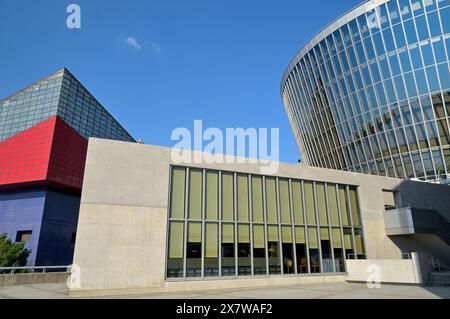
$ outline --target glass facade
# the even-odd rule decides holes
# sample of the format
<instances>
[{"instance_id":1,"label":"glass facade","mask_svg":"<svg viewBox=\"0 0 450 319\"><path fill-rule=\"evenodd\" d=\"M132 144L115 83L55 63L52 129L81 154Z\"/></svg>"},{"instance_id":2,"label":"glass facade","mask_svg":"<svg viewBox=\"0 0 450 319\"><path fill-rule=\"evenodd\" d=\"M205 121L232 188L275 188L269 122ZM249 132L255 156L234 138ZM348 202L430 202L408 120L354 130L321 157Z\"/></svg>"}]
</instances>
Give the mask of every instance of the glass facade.
<instances>
[{"instance_id":1,"label":"glass facade","mask_svg":"<svg viewBox=\"0 0 450 319\"><path fill-rule=\"evenodd\" d=\"M0 142L46 120L51 117L57 115L85 138L94 137L127 141L135 141L126 131L83 86L68 70L63 69L8 97L0 102Z\"/></svg>"},{"instance_id":2,"label":"glass facade","mask_svg":"<svg viewBox=\"0 0 450 319\"><path fill-rule=\"evenodd\" d=\"M342 185L286 178L173 166L171 170L170 187L166 278L216 277L278 275L296 275L316 273L320 274L345 272L345 258L365 258L364 242L359 207L357 188L349 185Z\"/></svg>"},{"instance_id":3,"label":"glass facade","mask_svg":"<svg viewBox=\"0 0 450 319\"><path fill-rule=\"evenodd\" d=\"M390 0L369 11L359 14L362 7L358 7L334 24L341 27L326 30L303 49L291 63L283 79L281 93L304 163L314 166L402 178L418 178L424 180L433 180L444 178L450 174L450 137L449 133L450 109L450 0Z\"/></svg>"}]
</instances>

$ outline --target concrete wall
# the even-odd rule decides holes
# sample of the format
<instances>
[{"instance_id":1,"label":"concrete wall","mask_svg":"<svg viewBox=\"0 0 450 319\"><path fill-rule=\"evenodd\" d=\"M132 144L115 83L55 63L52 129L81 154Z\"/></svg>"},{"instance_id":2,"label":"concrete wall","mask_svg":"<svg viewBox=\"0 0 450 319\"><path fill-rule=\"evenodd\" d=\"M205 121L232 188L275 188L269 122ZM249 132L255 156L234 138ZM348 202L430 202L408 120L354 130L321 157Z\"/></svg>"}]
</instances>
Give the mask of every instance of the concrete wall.
<instances>
[{"instance_id":1,"label":"concrete wall","mask_svg":"<svg viewBox=\"0 0 450 319\"><path fill-rule=\"evenodd\" d=\"M368 279L371 282L375 280L381 283L391 283L414 284L423 284L419 265L413 259L405 260L398 259L394 260L384 259L383 260L377 259L375 260L347 260L346 263L348 276L347 274L346 280L352 282L367 282Z\"/></svg>"},{"instance_id":2,"label":"concrete wall","mask_svg":"<svg viewBox=\"0 0 450 319\"><path fill-rule=\"evenodd\" d=\"M166 289L169 285L181 290L190 287L188 283L166 283L164 277L166 248L167 210L169 187L169 170L171 162L171 149L146 145L96 139L90 139L89 143L74 259L74 263L81 267L81 288L70 291L75 295L129 293ZM277 176L353 185L358 186L363 225L365 230L366 247L369 259L401 259L401 247L385 235L383 216L384 207L383 190L395 190L403 181L395 179L298 165L280 164ZM201 163L188 166L260 174L265 163L213 164ZM261 279L246 279L255 282Z\"/></svg>"},{"instance_id":3,"label":"concrete wall","mask_svg":"<svg viewBox=\"0 0 450 319\"><path fill-rule=\"evenodd\" d=\"M62 272L53 272L51 273L33 273L11 274L0 274L0 287L9 286L26 285L33 284L56 283L65 283L70 273Z\"/></svg>"}]
</instances>

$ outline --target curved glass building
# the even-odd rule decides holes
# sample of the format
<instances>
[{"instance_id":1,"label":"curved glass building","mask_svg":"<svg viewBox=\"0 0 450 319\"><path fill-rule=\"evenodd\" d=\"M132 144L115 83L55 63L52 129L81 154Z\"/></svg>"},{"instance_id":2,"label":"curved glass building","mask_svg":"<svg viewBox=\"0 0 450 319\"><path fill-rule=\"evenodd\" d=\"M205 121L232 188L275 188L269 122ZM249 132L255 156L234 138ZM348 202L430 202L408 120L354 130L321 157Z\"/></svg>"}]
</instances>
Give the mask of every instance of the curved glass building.
<instances>
[{"instance_id":1,"label":"curved glass building","mask_svg":"<svg viewBox=\"0 0 450 319\"><path fill-rule=\"evenodd\" d=\"M450 73L449 69L450 51L450 0L373 0L363 3L332 23L312 39L295 57L286 70L281 87L281 94L304 163L314 166L402 178L417 178L430 181L450 177Z\"/></svg>"}]
</instances>

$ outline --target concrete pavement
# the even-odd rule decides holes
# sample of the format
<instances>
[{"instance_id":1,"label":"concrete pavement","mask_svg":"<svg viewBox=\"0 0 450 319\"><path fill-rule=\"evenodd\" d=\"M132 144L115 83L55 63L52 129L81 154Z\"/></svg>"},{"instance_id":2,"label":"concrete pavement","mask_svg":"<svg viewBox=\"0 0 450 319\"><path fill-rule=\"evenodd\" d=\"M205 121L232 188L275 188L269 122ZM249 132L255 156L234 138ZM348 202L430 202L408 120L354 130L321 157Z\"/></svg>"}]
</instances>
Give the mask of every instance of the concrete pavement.
<instances>
[{"instance_id":1,"label":"concrete pavement","mask_svg":"<svg viewBox=\"0 0 450 319\"><path fill-rule=\"evenodd\" d=\"M113 298L159 299L254 299L276 299L280 298L287 299L397 299L450 299L450 287L427 287L392 285L382 285L380 289L369 289L365 284L349 283L327 283L325 284L307 284L292 286L230 290L213 290L197 292L156 294L133 296L117 296ZM4 287L0 288L0 299L14 299L18 298L33 299L62 299L69 298L68 294L68 290L65 284L60 283L58 284L39 284Z\"/></svg>"}]
</instances>

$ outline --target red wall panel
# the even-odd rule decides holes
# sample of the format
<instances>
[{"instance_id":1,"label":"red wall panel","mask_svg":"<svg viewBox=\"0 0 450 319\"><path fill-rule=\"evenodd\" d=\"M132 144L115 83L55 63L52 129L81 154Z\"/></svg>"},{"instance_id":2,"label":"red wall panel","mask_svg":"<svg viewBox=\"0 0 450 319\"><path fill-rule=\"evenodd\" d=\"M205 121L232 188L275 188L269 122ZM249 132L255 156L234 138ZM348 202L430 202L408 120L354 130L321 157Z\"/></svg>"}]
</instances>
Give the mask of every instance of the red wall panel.
<instances>
[{"instance_id":1,"label":"red wall panel","mask_svg":"<svg viewBox=\"0 0 450 319\"><path fill-rule=\"evenodd\" d=\"M77 190L81 190L87 149L87 141L74 130L58 117L55 116L30 128L0 143L0 189L14 188L19 186L34 185L50 185L73 189Z\"/></svg>"}]
</instances>

